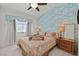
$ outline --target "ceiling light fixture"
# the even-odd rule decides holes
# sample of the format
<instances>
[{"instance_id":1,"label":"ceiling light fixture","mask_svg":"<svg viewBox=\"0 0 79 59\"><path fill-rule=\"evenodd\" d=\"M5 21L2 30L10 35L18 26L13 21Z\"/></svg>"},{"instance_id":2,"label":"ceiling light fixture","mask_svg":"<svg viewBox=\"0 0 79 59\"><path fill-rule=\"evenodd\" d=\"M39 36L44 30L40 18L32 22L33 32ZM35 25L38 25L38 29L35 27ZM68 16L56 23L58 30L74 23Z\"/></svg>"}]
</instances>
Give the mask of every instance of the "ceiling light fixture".
<instances>
[{"instance_id":1,"label":"ceiling light fixture","mask_svg":"<svg viewBox=\"0 0 79 59\"><path fill-rule=\"evenodd\" d=\"M31 7L35 9L36 8L38 7L38 4L36 3L31 3Z\"/></svg>"},{"instance_id":2,"label":"ceiling light fixture","mask_svg":"<svg viewBox=\"0 0 79 59\"><path fill-rule=\"evenodd\" d=\"M48 3L30 3L30 7L26 10L30 10L32 8L37 9L35 10L40 11L38 6L48 5L46 4Z\"/></svg>"}]
</instances>

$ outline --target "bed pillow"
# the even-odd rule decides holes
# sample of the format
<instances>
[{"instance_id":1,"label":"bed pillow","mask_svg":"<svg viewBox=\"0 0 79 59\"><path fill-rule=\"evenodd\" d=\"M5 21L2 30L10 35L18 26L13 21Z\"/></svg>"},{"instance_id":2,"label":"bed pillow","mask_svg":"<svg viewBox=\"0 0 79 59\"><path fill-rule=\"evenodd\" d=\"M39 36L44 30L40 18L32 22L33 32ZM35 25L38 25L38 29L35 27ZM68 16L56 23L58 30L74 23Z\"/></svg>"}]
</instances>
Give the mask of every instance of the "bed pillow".
<instances>
[{"instance_id":1,"label":"bed pillow","mask_svg":"<svg viewBox=\"0 0 79 59\"><path fill-rule=\"evenodd\" d=\"M56 33L52 32L47 32L45 35L49 37L56 37Z\"/></svg>"}]
</instances>

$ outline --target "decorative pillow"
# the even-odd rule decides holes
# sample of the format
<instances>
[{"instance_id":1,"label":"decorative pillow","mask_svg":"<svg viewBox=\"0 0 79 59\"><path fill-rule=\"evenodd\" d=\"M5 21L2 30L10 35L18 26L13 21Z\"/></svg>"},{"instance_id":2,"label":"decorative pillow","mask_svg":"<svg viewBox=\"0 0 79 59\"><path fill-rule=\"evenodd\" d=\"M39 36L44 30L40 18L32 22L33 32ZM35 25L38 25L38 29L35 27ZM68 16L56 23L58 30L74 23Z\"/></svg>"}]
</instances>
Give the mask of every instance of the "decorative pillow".
<instances>
[{"instance_id":1,"label":"decorative pillow","mask_svg":"<svg viewBox=\"0 0 79 59\"><path fill-rule=\"evenodd\" d=\"M32 40L43 40L43 37L32 37Z\"/></svg>"},{"instance_id":2,"label":"decorative pillow","mask_svg":"<svg viewBox=\"0 0 79 59\"><path fill-rule=\"evenodd\" d=\"M34 36L30 37L30 40L44 40L44 37L42 36Z\"/></svg>"}]
</instances>

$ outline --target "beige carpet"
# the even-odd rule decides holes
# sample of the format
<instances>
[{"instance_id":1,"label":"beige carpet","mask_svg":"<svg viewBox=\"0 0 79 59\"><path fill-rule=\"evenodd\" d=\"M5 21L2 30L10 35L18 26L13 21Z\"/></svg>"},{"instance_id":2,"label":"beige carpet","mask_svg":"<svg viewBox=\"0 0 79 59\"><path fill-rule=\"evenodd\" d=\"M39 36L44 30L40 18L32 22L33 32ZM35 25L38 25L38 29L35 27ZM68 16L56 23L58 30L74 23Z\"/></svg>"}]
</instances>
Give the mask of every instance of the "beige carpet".
<instances>
[{"instance_id":1,"label":"beige carpet","mask_svg":"<svg viewBox=\"0 0 79 59\"><path fill-rule=\"evenodd\" d=\"M22 56L20 48L15 45L11 46L9 46L4 48L0 48L0 56ZM49 56L74 56L62 50L57 48L56 46L49 54Z\"/></svg>"},{"instance_id":2,"label":"beige carpet","mask_svg":"<svg viewBox=\"0 0 79 59\"><path fill-rule=\"evenodd\" d=\"M11 46L9 46L4 48L0 48L0 56L22 56L20 48L15 45Z\"/></svg>"},{"instance_id":3,"label":"beige carpet","mask_svg":"<svg viewBox=\"0 0 79 59\"><path fill-rule=\"evenodd\" d=\"M73 56L73 55L62 50L56 47L49 53L49 56Z\"/></svg>"}]
</instances>

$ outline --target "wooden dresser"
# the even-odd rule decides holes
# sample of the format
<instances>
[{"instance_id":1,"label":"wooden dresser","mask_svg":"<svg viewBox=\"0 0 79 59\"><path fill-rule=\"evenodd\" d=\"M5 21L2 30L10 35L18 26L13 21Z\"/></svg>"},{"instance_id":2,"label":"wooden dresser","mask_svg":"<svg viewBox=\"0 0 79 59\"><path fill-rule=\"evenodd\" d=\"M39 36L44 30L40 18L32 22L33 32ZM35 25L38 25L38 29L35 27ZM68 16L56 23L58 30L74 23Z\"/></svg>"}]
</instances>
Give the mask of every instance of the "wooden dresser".
<instances>
[{"instance_id":1,"label":"wooden dresser","mask_svg":"<svg viewBox=\"0 0 79 59\"><path fill-rule=\"evenodd\" d=\"M57 44L58 48L59 48L69 53L74 54L75 54L75 44L74 40L70 39L63 39L65 38L61 39L59 39L61 38L57 39Z\"/></svg>"}]
</instances>

